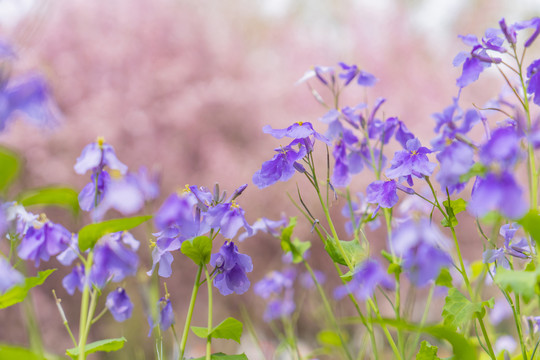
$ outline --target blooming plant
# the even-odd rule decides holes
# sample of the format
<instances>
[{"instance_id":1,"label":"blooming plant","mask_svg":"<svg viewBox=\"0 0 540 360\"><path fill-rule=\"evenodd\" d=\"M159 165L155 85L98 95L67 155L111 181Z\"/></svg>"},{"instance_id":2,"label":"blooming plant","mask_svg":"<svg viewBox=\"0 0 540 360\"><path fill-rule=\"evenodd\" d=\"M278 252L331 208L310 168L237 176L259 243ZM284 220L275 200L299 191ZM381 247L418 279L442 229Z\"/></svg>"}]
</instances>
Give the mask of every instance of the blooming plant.
<instances>
[{"instance_id":1,"label":"blooming plant","mask_svg":"<svg viewBox=\"0 0 540 360\"><path fill-rule=\"evenodd\" d=\"M293 237L298 218L260 219L250 224L238 200L248 185L242 185L229 196L218 187L187 186L169 195L153 215L136 215L159 196L158 177L143 168L134 174L117 156L112 145L100 138L84 147L73 168L77 174L89 176L89 183L79 191L64 187L49 187L22 192L0 206L0 232L5 235L9 251L0 255L0 308L6 308L22 301L31 302L31 288L42 284L55 269L44 270L31 277L21 259L41 268L53 257L70 270L61 283L68 294L82 293L77 332L73 331L60 300L54 293L61 319L74 345L64 353L75 359L85 359L89 353L119 351L126 341L125 337L89 341L91 327L109 312L118 323L129 319L136 308L125 282L135 280L143 247L131 230L145 223L153 233L150 243L152 266L143 271L156 283L174 276L172 263L180 253L197 266L187 313L183 322L174 313L175 300L163 282L163 293L153 293L144 300L149 326L148 336L154 336L156 358L188 359L194 353L188 342L190 332L206 341L205 355L199 359L247 359L246 354L229 355L214 351L213 339L243 340L243 323L230 316L215 326L213 308L215 297L250 292L254 265L250 256L241 252L241 241L256 241L257 232L265 232L276 238L283 252L283 269L274 270L253 285L254 293L268 303L262 317L280 339L275 354L296 359L386 359L437 359L450 356L455 359L532 359L540 357L538 248L540 243L540 216L538 204L539 170L535 153L540 145L540 123L533 121L535 105L540 107L540 59L527 63L526 52L540 34L540 18L508 25L503 18L496 29L488 29L480 41L475 35L459 36L471 50L458 53L453 64L462 67L457 94L449 107L434 115L434 138L429 142L414 135L400 118L381 116L384 98L343 107L341 94L359 86L365 90L376 85L378 78L356 65L316 66L298 81L307 82L317 101L327 109L320 118L321 125L299 120L283 130L265 126L262 131L282 142L251 179L259 190L295 178L306 183L291 200L322 243L331 273L311 268L312 242ZM38 125L56 124L57 111L40 76L15 80L2 73L4 108L0 129L18 114ZM482 108L461 109L460 96L489 67L496 67L509 91ZM26 209L38 205L68 207L73 213L88 212L88 224L72 232L60 224ZM298 323L307 295L323 308L316 320L317 341L309 341ZM4 192L17 175L19 158L7 149L1 149L0 189ZM191 326L200 288L207 285L207 327ZM43 350L39 333L31 332L31 349L16 349L30 357L55 358ZM463 246L482 245L482 259L469 263L461 255ZM381 226L386 230L386 248L378 253L372 245L373 230ZM340 234L332 207L341 203L346 222L344 234ZM360 173L371 182L353 198L351 190ZM12 62L16 56L9 46L0 44L0 61ZM175 343L170 355L163 349L164 333L171 330ZM474 226L478 239L474 244L457 230ZM244 319L256 345L261 343L248 313ZM415 301L423 309L421 314L411 306L416 293L427 295ZM316 152L326 153L327 162L322 171ZM314 196L321 209L309 208L308 196ZM35 316L30 309L26 313L29 324ZM104 221L114 211L122 216ZM179 338L175 324L183 325ZM527 181L520 181L521 173L527 173ZM260 347L261 354L266 357L268 350ZM482 136L472 136L477 127ZM402 150L388 151L393 146Z\"/></svg>"}]
</instances>

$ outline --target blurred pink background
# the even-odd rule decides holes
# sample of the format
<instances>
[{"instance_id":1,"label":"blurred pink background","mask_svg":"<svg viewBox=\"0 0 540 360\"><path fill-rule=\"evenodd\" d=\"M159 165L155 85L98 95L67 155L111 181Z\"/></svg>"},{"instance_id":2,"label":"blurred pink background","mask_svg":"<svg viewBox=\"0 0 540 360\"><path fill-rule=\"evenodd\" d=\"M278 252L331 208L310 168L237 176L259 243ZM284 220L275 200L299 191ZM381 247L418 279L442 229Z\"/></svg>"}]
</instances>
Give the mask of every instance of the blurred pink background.
<instances>
[{"instance_id":1,"label":"blurred pink background","mask_svg":"<svg viewBox=\"0 0 540 360\"><path fill-rule=\"evenodd\" d=\"M306 85L293 85L313 65L334 65L339 61L357 64L380 79L369 93L352 86L343 104L354 105L367 99L371 104L379 95L388 98L383 110L386 116L398 116L426 145L432 136L433 122L430 115L445 108L457 93L455 81L461 71L452 67L452 58L465 47L457 38L458 34L482 34L487 27L495 27L503 15L511 22L540 15L535 1L438 1L362 0L352 1L235 0L225 1L119 0L107 2L73 1L28 1L0 1L1 35L13 43L19 55L15 73L37 70L47 77L63 116L60 126L51 132L35 128L21 121L13 123L0 137L1 143L18 151L26 158L22 188L66 183L80 190L89 180L74 173L73 166L83 147L101 135L114 147L119 158L133 170L143 165L161 172L162 195L154 210L169 193L188 184L211 186L217 182L230 193L242 183L250 185L239 201L251 223L260 217L278 218L283 211L290 215L298 215L284 192L296 193L294 181L258 191L251 182L252 175L280 143L260 131L266 123L280 129L296 121L311 121L323 131L317 120L326 112L312 97ZM71 344L54 307L50 289L54 287L66 303L77 303L80 295L71 299L61 288L62 270L34 294L47 349L60 355ZM137 340L128 337L127 349L102 358L152 359L153 338L146 338L146 324L142 312L130 323L107 326L110 317L93 332L93 340L130 333L137 327ZM270 269L279 268L281 256L276 239L263 235L240 244L240 249L253 257L256 269L251 278L253 285ZM173 275L167 282L174 299L178 330L182 328L194 270L177 254ZM265 307L251 292L243 296L216 297L218 316L238 315L238 303L245 302L257 326L266 327L257 316ZM482 81L467 88L464 92L461 105L466 108L473 102L481 104L498 93L502 84L494 71L482 75ZM22 325L0 329L0 342L25 343L25 331ZM0 312L3 324L21 323L20 314L14 308ZM374 179L365 171L353 181L352 190L361 190ZM316 241L309 231L310 224L303 224L297 234ZM241 349L223 341L232 351L250 351L248 339ZM317 242L312 257L325 259ZM148 254L141 253L141 261L148 266ZM343 202L333 208L338 218ZM145 251L147 244L143 233L140 239ZM68 310L75 319L78 308ZM297 175L293 180L305 185ZM202 295L200 306L206 307Z\"/></svg>"}]
</instances>

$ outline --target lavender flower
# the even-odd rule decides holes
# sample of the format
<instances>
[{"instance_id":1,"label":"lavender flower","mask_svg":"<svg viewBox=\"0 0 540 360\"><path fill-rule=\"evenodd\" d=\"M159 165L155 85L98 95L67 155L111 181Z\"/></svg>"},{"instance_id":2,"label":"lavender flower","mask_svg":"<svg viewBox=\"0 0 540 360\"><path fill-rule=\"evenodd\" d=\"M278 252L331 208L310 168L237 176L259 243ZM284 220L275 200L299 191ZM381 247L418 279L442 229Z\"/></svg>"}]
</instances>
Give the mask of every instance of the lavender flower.
<instances>
[{"instance_id":1,"label":"lavender flower","mask_svg":"<svg viewBox=\"0 0 540 360\"><path fill-rule=\"evenodd\" d=\"M98 204L103 200L103 198L108 191L109 185L111 181L108 172L103 170L98 174L96 173L91 175L91 182L88 183L79 194L78 198L79 204L82 210L86 211L90 211L95 208L96 203L96 199ZM98 194L96 198L96 176L97 178L97 188Z\"/></svg>"},{"instance_id":2,"label":"lavender flower","mask_svg":"<svg viewBox=\"0 0 540 360\"><path fill-rule=\"evenodd\" d=\"M208 218L208 222L212 228L219 229L221 234L227 239L232 239L241 227L245 228L249 236L253 231L245 219L245 211L234 201L231 202L219 204L209 209L207 213Z\"/></svg>"},{"instance_id":3,"label":"lavender flower","mask_svg":"<svg viewBox=\"0 0 540 360\"><path fill-rule=\"evenodd\" d=\"M470 146L458 141L454 141L442 151L437 154L437 159L440 164L440 169L436 176L436 179L439 183L443 192L448 189L451 195L454 191L460 192L464 188L465 184L460 181L460 177L466 173L467 173L474 163L473 158L474 151Z\"/></svg>"},{"instance_id":4,"label":"lavender flower","mask_svg":"<svg viewBox=\"0 0 540 360\"><path fill-rule=\"evenodd\" d=\"M96 142L88 144L83 150L74 167L75 172L82 175L83 174L90 170L94 173L100 172L104 166L108 166L110 169L117 170L122 174L125 174L128 167L119 161L112 146L104 142L104 138L99 137Z\"/></svg>"},{"instance_id":5,"label":"lavender flower","mask_svg":"<svg viewBox=\"0 0 540 360\"><path fill-rule=\"evenodd\" d=\"M154 327L159 325L161 331L163 332L167 330L171 325L175 323L174 317L174 313L173 311L171 302L169 298L162 297L159 300L158 304L160 308L159 315L156 323L155 324L149 316L149 320L150 330L147 336L150 336Z\"/></svg>"},{"instance_id":6,"label":"lavender flower","mask_svg":"<svg viewBox=\"0 0 540 360\"><path fill-rule=\"evenodd\" d=\"M501 174L489 173L483 178L478 177L474 186L470 201L468 207L469 212L476 217L481 217L494 210L498 211L503 215L511 219L517 219L523 216L527 210L527 206L523 200L522 195L522 190L515 180L511 173L504 171Z\"/></svg>"},{"instance_id":7,"label":"lavender flower","mask_svg":"<svg viewBox=\"0 0 540 360\"><path fill-rule=\"evenodd\" d=\"M107 297L105 305L109 310L113 316L116 321L122 322L130 318L132 314L133 309L133 305L130 299L125 290L125 289L118 287L115 291L111 292Z\"/></svg>"},{"instance_id":8,"label":"lavender flower","mask_svg":"<svg viewBox=\"0 0 540 360\"><path fill-rule=\"evenodd\" d=\"M540 59L539 59L532 62L527 69L527 79L528 77L527 86L527 93L534 95L533 100L534 104L540 105Z\"/></svg>"},{"instance_id":9,"label":"lavender flower","mask_svg":"<svg viewBox=\"0 0 540 360\"><path fill-rule=\"evenodd\" d=\"M216 286L222 295L228 295L233 293L242 294L248 290L250 285L250 282L245 272L251 272L253 269L251 258L247 255L239 253L237 248L233 242L225 242L217 254L212 254L210 262L211 265L217 268L218 273L214 279L214 286Z\"/></svg>"},{"instance_id":10,"label":"lavender flower","mask_svg":"<svg viewBox=\"0 0 540 360\"><path fill-rule=\"evenodd\" d=\"M154 245L152 252L152 256L153 264L151 270L147 272L147 275L151 276L155 268L159 263L158 275L162 277L170 277L172 273L171 265L174 259L171 252L181 248L182 241L176 237L177 235L174 230L161 232Z\"/></svg>"},{"instance_id":11,"label":"lavender flower","mask_svg":"<svg viewBox=\"0 0 540 360\"><path fill-rule=\"evenodd\" d=\"M394 180L390 180L386 181L379 180L373 182L369 184L366 190L366 202L370 203L374 203L378 205L374 212L374 216L380 208L392 208L396 204L399 199L397 195L397 188L405 192L410 194L414 194L414 190L410 188L404 186L398 183Z\"/></svg>"},{"instance_id":12,"label":"lavender flower","mask_svg":"<svg viewBox=\"0 0 540 360\"><path fill-rule=\"evenodd\" d=\"M38 267L41 260L48 261L50 257L58 254L66 249L70 243L71 233L59 224L55 224L47 220L41 225L30 227L21 242L17 250L19 257L25 260L31 260L35 262L35 266Z\"/></svg>"},{"instance_id":13,"label":"lavender flower","mask_svg":"<svg viewBox=\"0 0 540 360\"><path fill-rule=\"evenodd\" d=\"M392 179L402 178L406 178L410 186L413 186L412 175L418 178L422 178L425 176L430 176L437 165L428 161L427 154L431 153L431 151L425 147L422 147L418 139L415 138L407 141L406 148L407 150L396 152L393 159L390 168L386 170L386 176Z\"/></svg>"},{"instance_id":14,"label":"lavender flower","mask_svg":"<svg viewBox=\"0 0 540 360\"><path fill-rule=\"evenodd\" d=\"M488 165L496 162L498 164L504 169L509 169L514 166L518 159L520 152L520 148L519 137L513 127L504 127L496 129L493 133L491 137L484 146L480 149L480 158L484 164Z\"/></svg>"},{"instance_id":15,"label":"lavender flower","mask_svg":"<svg viewBox=\"0 0 540 360\"><path fill-rule=\"evenodd\" d=\"M312 136L316 139L321 141L327 144L327 145L331 145L329 140L324 136L316 131L314 129L311 123L307 122L297 122L285 129L272 129L270 125L263 126L263 132L271 135L278 139L285 137L289 137L295 139L304 139L308 138Z\"/></svg>"},{"instance_id":16,"label":"lavender flower","mask_svg":"<svg viewBox=\"0 0 540 360\"><path fill-rule=\"evenodd\" d=\"M82 293L85 283L85 272L84 268L81 264L77 264L68 275L63 278L62 283L63 286L70 295L73 295L77 288Z\"/></svg>"},{"instance_id":17,"label":"lavender flower","mask_svg":"<svg viewBox=\"0 0 540 360\"><path fill-rule=\"evenodd\" d=\"M297 161L303 158L307 153L307 147L297 142L300 146L296 152L292 147L292 143L285 147L275 149L278 153L270 160L263 163L262 167L253 175L252 182L260 189L267 187L279 181L287 181L295 174L297 167L294 165L301 165Z\"/></svg>"}]
</instances>

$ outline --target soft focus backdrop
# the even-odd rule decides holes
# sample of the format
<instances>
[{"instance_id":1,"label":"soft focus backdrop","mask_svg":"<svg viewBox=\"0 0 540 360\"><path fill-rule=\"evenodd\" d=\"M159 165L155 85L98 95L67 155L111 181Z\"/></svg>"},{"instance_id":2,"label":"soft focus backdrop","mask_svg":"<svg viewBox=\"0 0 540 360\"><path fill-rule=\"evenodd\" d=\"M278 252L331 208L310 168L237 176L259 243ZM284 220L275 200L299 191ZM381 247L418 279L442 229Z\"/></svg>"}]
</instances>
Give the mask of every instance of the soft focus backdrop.
<instances>
[{"instance_id":1,"label":"soft focus backdrop","mask_svg":"<svg viewBox=\"0 0 540 360\"><path fill-rule=\"evenodd\" d=\"M0 1L1 36L13 43L20 56L14 72L21 73L33 69L46 75L62 114L62 121L55 130L36 129L23 122L12 123L0 137L1 143L20 152L26 158L22 188L65 183L79 189L89 180L74 173L73 166L83 147L100 135L115 147L118 158L134 170L143 165L162 174L162 196L148 212L154 211L169 193L188 184L210 186L217 182L230 193L243 182L250 185L239 200L250 223L262 216L277 219L283 213L298 215L284 193L297 193L293 181L258 191L251 182L252 175L280 143L260 130L267 123L278 129L300 120L315 123L326 111L313 98L305 84L294 84L313 65L334 65L339 61L357 64L380 79L376 86L367 93L355 88L347 96L347 104L353 105L366 100L371 103L380 95L388 99L384 109L385 116L398 116L426 144L433 127L432 113L441 111L457 93L455 81L460 71L452 67L452 58L464 48L456 34L480 34L504 16L509 23L540 15L540 8L536 1L472 0L351 0L347 1L283 0L175 1L171 0L59 1ZM60 355L70 343L52 300L51 289L56 289L75 324L80 294L71 299L59 284L66 271L60 270L33 292L47 349ZM96 328L94 339L123 334L128 338L127 348L112 357L135 359L153 358L153 339L146 337L146 319L134 287L133 297L140 311L128 322L116 326L110 317ZM276 239L262 235L240 243L241 251L253 257L255 269L251 276L252 285L271 269L281 267L281 256ZM226 298L216 293L216 320L226 315L238 315L243 303L264 340L272 334L259 317L265 307L250 291L242 296L232 295ZM167 280L178 322L182 326L195 268L178 258L173 264L173 277ZM0 342L27 343L24 326L17 306L0 312ZM486 72L482 81L465 89L462 99L463 108L474 102L480 105L498 93L501 84L493 72ZM147 233L139 232L142 279L149 265ZM76 232L78 225L58 211L49 216ZM360 190L373 180L369 173L358 176L351 188ZM309 318L301 319L300 338L309 338ZM216 347L223 346L250 354L249 338L242 349L216 341ZM299 235L310 238L309 224L304 224ZM319 246L315 247L311 256L324 259ZM342 203L332 209L339 215ZM205 305L202 294L200 314Z\"/></svg>"}]
</instances>

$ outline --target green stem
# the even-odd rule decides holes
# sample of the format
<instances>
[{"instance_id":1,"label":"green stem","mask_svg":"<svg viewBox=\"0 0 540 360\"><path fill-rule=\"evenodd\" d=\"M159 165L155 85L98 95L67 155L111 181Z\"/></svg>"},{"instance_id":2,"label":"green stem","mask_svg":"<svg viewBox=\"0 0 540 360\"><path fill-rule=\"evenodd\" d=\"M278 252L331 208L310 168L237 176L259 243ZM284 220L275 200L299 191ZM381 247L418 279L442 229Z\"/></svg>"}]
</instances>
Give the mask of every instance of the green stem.
<instances>
[{"instance_id":1,"label":"green stem","mask_svg":"<svg viewBox=\"0 0 540 360\"><path fill-rule=\"evenodd\" d=\"M90 251L87 260L85 264L85 282L82 295L81 304L80 316L79 331L79 338L78 347L79 353L78 360L85 360L86 358L85 348L88 334L86 331L87 325L88 311L90 292L90 272L93 262L93 251Z\"/></svg>"},{"instance_id":2,"label":"green stem","mask_svg":"<svg viewBox=\"0 0 540 360\"><path fill-rule=\"evenodd\" d=\"M378 306L373 302L377 300L373 297L374 300L370 299L367 300L367 304L371 307L375 314L378 320L381 321L381 327L394 353L396 359L402 359L402 356L396 345L394 340L385 324L383 323L383 319L378 308Z\"/></svg>"},{"instance_id":3,"label":"green stem","mask_svg":"<svg viewBox=\"0 0 540 360\"><path fill-rule=\"evenodd\" d=\"M212 314L213 310L212 293L212 281L210 281L210 277L206 266L204 266L206 282L207 282L208 294L208 333L206 347L206 360L210 360L211 358L211 343L212 335L211 337L212 323Z\"/></svg>"},{"instance_id":4,"label":"green stem","mask_svg":"<svg viewBox=\"0 0 540 360\"><path fill-rule=\"evenodd\" d=\"M187 315L182 336L180 348L180 360L183 360L184 358L185 349L189 332L192 317L196 299L200 284L200 278L202 273L203 265L199 265L198 271L195 280Z\"/></svg>"},{"instance_id":5,"label":"green stem","mask_svg":"<svg viewBox=\"0 0 540 360\"><path fill-rule=\"evenodd\" d=\"M27 296L23 303L25 318L26 318L27 328L29 338L30 346L33 352L43 357L44 353L43 345L41 335L39 328L35 311L33 299L30 292L28 292Z\"/></svg>"},{"instance_id":6,"label":"green stem","mask_svg":"<svg viewBox=\"0 0 540 360\"><path fill-rule=\"evenodd\" d=\"M423 327L426 321L429 311L432 298L434 292L435 286L436 285L432 284L429 291L427 300L426 301L425 305L425 309L422 316L420 324L420 327ZM414 353L418 344L421 335L420 332L417 332L413 342L412 343L411 351L413 352L410 357L412 357Z\"/></svg>"},{"instance_id":7,"label":"green stem","mask_svg":"<svg viewBox=\"0 0 540 360\"><path fill-rule=\"evenodd\" d=\"M352 356L350 353L346 343L342 335L341 329L340 329L335 316L332 310L329 302L325 294L325 293L317 279L311 267L306 260L302 260L311 277L323 301L323 304L329 318L334 329L338 335L340 342L345 353L348 359L352 360Z\"/></svg>"}]
</instances>

